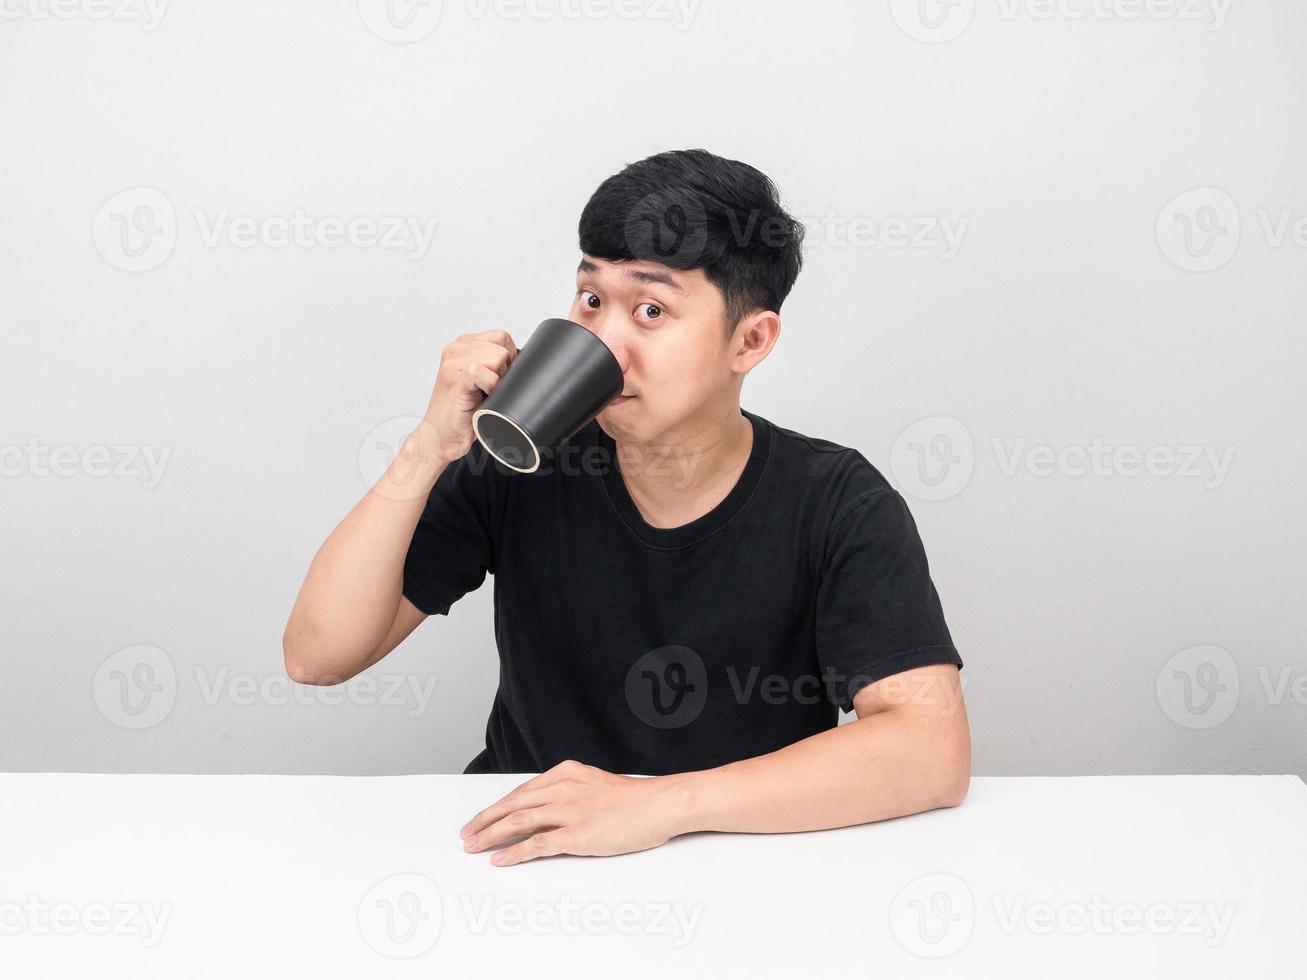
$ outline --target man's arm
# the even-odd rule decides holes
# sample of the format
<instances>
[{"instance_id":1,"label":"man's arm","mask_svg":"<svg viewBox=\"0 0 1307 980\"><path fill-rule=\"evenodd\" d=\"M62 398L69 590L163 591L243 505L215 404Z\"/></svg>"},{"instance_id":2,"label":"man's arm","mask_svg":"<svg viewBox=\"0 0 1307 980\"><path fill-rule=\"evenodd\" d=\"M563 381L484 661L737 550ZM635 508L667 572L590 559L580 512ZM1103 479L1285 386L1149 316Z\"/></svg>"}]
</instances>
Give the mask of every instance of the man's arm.
<instances>
[{"instance_id":1,"label":"man's arm","mask_svg":"<svg viewBox=\"0 0 1307 980\"><path fill-rule=\"evenodd\" d=\"M683 813L677 834L703 830L766 833L818 830L854 825L960 804L968 791L971 765L970 734L958 669L954 664L938 664L907 670L864 687L853 699L857 720L795 742L771 753L710 769L662 778L678 781Z\"/></svg>"},{"instance_id":2,"label":"man's arm","mask_svg":"<svg viewBox=\"0 0 1307 980\"><path fill-rule=\"evenodd\" d=\"M286 670L291 679L302 684L329 685L342 683L379 660L412 632L425 616L402 596L402 572L406 551L430 490L448 463L439 453L440 447L432 438L425 422L405 442L388 469L328 537L312 561L283 632L283 651Z\"/></svg>"},{"instance_id":3,"label":"man's arm","mask_svg":"<svg viewBox=\"0 0 1307 980\"><path fill-rule=\"evenodd\" d=\"M906 670L864 687L853 699L857 720L799 741L774 752L712 769L654 777L614 774L570 759L527 781L473 817L460 831L466 850L477 853L524 834L528 838L496 852L491 862L508 866L555 854L614 855L660 846L672 837L696 831L775 833L828 829L865 823L962 803L970 780L970 737L957 665L945 663Z\"/></svg>"},{"instance_id":4,"label":"man's arm","mask_svg":"<svg viewBox=\"0 0 1307 980\"><path fill-rule=\"evenodd\" d=\"M421 624L427 614L404 595L404 563L430 495L446 468L467 454L474 440L471 416L506 371L518 351L507 331L494 330L459 336L442 350L437 378L426 412L384 473L328 537L314 557L293 606L283 634L284 663L289 676L300 684L337 685L379 661Z\"/></svg>"}]
</instances>

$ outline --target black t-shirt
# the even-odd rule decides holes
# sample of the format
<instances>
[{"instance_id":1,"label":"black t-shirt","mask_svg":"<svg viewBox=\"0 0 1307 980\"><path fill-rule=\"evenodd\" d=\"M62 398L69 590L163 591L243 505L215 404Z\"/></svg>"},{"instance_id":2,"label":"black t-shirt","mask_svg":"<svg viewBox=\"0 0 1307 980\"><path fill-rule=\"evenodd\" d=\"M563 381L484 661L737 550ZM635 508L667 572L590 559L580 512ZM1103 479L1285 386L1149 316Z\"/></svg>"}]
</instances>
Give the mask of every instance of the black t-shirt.
<instances>
[{"instance_id":1,"label":"black t-shirt","mask_svg":"<svg viewBox=\"0 0 1307 980\"><path fill-rule=\"evenodd\" d=\"M900 493L856 450L787 430L743 409L755 429L750 457L735 487L714 510L679 528L655 528L644 521L625 487L614 442L593 420L548 455L534 474L515 473L491 458L478 443L441 473L420 518L404 564L403 593L420 611L440 615L492 573L500 681L486 728L486 746L464 772L536 773L570 758L617 773L655 775L705 769L770 752L834 726L861 686L908 669L941 662L963 666L946 624L915 523ZM660 463L683 479L689 467L670 456Z\"/></svg>"}]
</instances>

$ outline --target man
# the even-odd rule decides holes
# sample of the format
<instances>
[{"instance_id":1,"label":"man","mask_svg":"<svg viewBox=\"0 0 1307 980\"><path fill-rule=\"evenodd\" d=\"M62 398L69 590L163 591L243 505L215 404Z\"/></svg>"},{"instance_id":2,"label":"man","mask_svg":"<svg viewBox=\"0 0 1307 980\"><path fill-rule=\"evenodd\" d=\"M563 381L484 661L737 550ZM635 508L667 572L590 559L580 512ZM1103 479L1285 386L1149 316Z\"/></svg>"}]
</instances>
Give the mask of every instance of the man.
<instances>
[{"instance_id":1,"label":"man","mask_svg":"<svg viewBox=\"0 0 1307 980\"><path fill-rule=\"evenodd\" d=\"M782 210L770 179L746 164L691 150L663 153L629 166L600 185L579 219L581 258L569 317L604 340L623 368L623 393L530 474L515 473L489 457L472 436L471 415L515 359L518 347L504 330L463 335L445 348L428 411L392 466L326 541L312 563L284 634L286 669L301 684L339 683L380 660L431 614L441 615L493 573L500 680L481 752L464 771L541 773L473 817L462 831L465 849L476 852L527 835L493 856L502 865L558 853L608 855L646 849L691 831L786 832L840 827L959 804L969 785L970 737L958 674L963 664L947 629L915 523L903 499L858 451L779 427L739 406L742 381L770 353L780 334L779 311L800 270L803 227ZM840 708L858 718L838 726ZM802 380L816 395L821 379Z\"/></svg>"}]
</instances>

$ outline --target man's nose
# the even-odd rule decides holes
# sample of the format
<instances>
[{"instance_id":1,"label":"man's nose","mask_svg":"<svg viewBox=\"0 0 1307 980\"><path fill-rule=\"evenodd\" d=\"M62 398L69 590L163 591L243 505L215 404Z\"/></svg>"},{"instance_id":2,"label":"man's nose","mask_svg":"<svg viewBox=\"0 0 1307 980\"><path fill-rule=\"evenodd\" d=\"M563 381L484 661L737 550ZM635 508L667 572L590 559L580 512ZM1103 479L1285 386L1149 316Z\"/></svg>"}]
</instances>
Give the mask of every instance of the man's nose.
<instances>
[{"instance_id":1,"label":"man's nose","mask_svg":"<svg viewBox=\"0 0 1307 980\"><path fill-rule=\"evenodd\" d=\"M588 326L597 337L611 350L625 374L627 367L628 359L626 337L629 325L622 322L622 318L618 315L610 313L606 317L592 318Z\"/></svg>"}]
</instances>

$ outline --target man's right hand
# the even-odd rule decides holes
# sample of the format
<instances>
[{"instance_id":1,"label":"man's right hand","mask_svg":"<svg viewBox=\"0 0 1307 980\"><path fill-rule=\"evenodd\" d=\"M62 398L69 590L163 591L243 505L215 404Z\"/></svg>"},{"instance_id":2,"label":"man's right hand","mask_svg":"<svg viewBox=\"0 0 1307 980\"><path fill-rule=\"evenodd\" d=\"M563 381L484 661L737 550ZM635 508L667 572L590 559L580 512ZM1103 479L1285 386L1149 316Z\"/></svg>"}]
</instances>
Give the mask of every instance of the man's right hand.
<instances>
[{"instance_id":1,"label":"man's right hand","mask_svg":"<svg viewBox=\"0 0 1307 980\"><path fill-rule=\"evenodd\" d=\"M510 334L502 329L462 335L443 348L436 382L424 419L424 425L435 442L436 450L447 463L457 460L468 452L475 438L472 422L472 415L498 383L519 352Z\"/></svg>"}]
</instances>

